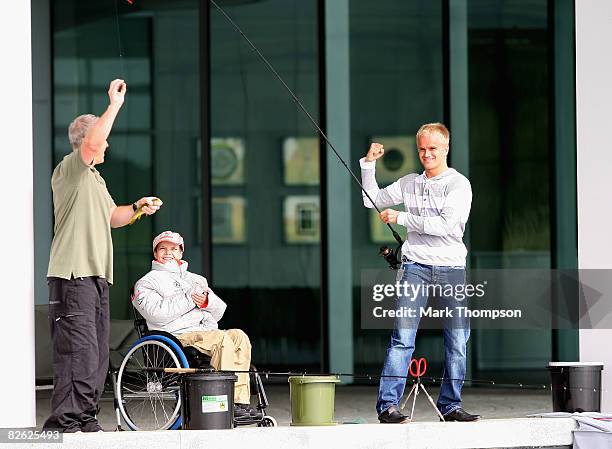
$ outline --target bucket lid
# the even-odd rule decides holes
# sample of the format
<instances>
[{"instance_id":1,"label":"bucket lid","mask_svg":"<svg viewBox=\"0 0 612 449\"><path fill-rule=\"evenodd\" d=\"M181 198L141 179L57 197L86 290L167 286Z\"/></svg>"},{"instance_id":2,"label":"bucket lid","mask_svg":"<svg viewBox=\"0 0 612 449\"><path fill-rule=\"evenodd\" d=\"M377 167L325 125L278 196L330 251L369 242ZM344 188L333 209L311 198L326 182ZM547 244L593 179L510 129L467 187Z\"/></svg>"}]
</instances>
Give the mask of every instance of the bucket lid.
<instances>
[{"instance_id":1,"label":"bucket lid","mask_svg":"<svg viewBox=\"0 0 612 449\"><path fill-rule=\"evenodd\" d=\"M594 367L598 366L603 368L604 364L605 363L599 362L549 362L548 366L551 367L587 367L591 366Z\"/></svg>"},{"instance_id":2,"label":"bucket lid","mask_svg":"<svg viewBox=\"0 0 612 449\"><path fill-rule=\"evenodd\" d=\"M222 372L224 373L214 372L208 373L200 373L186 374L184 375L187 379L192 380L213 381L217 381L230 380L234 382L237 380L237 376L232 373Z\"/></svg>"},{"instance_id":3,"label":"bucket lid","mask_svg":"<svg viewBox=\"0 0 612 449\"><path fill-rule=\"evenodd\" d=\"M292 384L299 384L320 383L339 383L340 379L336 376L332 375L328 376L312 376L307 375L303 376L290 376L287 381Z\"/></svg>"}]
</instances>

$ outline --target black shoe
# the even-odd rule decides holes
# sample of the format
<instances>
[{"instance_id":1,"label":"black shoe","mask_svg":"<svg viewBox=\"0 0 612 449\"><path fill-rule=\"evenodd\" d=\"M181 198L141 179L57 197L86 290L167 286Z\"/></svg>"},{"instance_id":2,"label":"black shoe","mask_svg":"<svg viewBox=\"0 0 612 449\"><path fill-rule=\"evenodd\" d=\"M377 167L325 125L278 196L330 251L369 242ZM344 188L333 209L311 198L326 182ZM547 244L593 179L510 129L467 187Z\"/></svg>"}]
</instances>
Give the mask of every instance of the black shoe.
<instances>
[{"instance_id":1,"label":"black shoe","mask_svg":"<svg viewBox=\"0 0 612 449\"><path fill-rule=\"evenodd\" d=\"M250 405L251 404L242 404L239 403L235 404L235 410L240 409L242 416L248 417L254 419L260 419L264 416L263 415L262 411L258 410ZM236 413L235 416L236 418Z\"/></svg>"},{"instance_id":2,"label":"black shoe","mask_svg":"<svg viewBox=\"0 0 612 449\"><path fill-rule=\"evenodd\" d=\"M82 432L102 432L104 431L97 421L90 421L84 424L83 424L81 428Z\"/></svg>"},{"instance_id":3,"label":"black shoe","mask_svg":"<svg viewBox=\"0 0 612 449\"><path fill-rule=\"evenodd\" d=\"M242 419L242 420L251 418L250 417L250 415L248 411L243 407L242 408L242 404L236 404L238 403L234 404L234 419Z\"/></svg>"},{"instance_id":4,"label":"black shoe","mask_svg":"<svg viewBox=\"0 0 612 449\"><path fill-rule=\"evenodd\" d=\"M380 423L405 423L409 421L409 417L401 413L395 406L391 406L386 410L378 416Z\"/></svg>"},{"instance_id":5,"label":"black shoe","mask_svg":"<svg viewBox=\"0 0 612 449\"><path fill-rule=\"evenodd\" d=\"M444 416L444 420L448 422L452 421L465 422L469 422L478 420L482 417L480 415L472 414L467 413L466 411L461 408L455 410Z\"/></svg>"}]
</instances>

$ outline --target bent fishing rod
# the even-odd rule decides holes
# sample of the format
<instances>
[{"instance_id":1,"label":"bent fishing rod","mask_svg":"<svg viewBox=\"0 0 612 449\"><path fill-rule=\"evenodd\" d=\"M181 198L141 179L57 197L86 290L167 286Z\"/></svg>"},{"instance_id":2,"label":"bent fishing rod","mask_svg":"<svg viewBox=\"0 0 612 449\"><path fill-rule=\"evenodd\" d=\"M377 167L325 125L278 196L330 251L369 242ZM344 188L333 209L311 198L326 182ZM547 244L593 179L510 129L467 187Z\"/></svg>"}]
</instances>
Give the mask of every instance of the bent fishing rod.
<instances>
[{"instance_id":1,"label":"bent fishing rod","mask_svg":"<svg viewBox=\"0 0 612 449\"><path fill-rule=\"evenodd\" d=\"M243 38L257 55L267 68L282 85L301 110L303 112L338 159L348 171L361 190L379 214L382 212L365 189L360 181L335 148L333 144L303 104L298 97L268 60L257 47L227 13L218 4L215 0L209 0L212 5L217 8L224 17ZM386 246L381 247L379 254L389 263L390 268L395 269L399 268L400 264L398 256L401 247L404 242L400 236L389 223L386 223L394 238L399 245L394 251Z\"/></svg>"}]
</instances>

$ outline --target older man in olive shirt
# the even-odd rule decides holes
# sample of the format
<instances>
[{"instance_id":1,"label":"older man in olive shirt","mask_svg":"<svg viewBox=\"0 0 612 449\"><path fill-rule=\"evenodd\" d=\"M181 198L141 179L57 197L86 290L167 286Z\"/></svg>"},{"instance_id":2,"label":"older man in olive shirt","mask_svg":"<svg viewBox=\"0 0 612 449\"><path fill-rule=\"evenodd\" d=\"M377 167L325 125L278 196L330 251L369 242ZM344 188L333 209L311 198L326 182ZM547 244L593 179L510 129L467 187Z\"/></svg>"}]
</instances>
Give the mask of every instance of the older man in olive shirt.
<instances>
[{"instance_id":1,"label":"older man in olive shirt","mask_svg":"<svg viewBox=\"0 0 612 449\"><path fill-rule=\"evenodd\" d=\"M107 140L116 117L123 104L127 87L123 80L117 79L111 82L108 92L110 104L100 118L90 114L78 116L69 126L69 138L73 151L60 162L53 172L52 182L55 224L48 271L49 297L49 316L53 346L54 384L51 415L43 426L66 432L90 432L102 430L97 420L98 402L103 391L108 364L109 312L109 286L113 281L113 252L111 229L126 225L137 208L143 206L143 210L148 216L159 209L147 196L130 205L116 206L106 187L105 181L94 166L104 162L104 155L108 145Z\"/></svg>"}]
</instances>

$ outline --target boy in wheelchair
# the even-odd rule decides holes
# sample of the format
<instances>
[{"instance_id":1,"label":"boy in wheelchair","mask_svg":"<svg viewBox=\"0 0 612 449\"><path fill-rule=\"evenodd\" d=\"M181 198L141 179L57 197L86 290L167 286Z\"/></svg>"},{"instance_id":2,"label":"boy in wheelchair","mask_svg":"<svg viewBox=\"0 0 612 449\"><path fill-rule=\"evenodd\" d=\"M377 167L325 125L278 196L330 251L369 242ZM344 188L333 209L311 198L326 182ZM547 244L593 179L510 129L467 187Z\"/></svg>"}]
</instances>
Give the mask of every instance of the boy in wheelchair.
<instances>
[{"instance_id":1,"label":"boy in wheelchair","mask_svg":"<svg viewBox=\"0 0 612 449\"><path fill-rule=\"evenodd\" d=\"M249 338L242 330L236 329L222 330L218 329L218 322L222 317L227 306L225 302L216 295L208 285L206 278L188 271L188 262L183 260L184 242L180 234L166 230L153 239L153 258L151 270L136 283L132 300L134 306L146 320L149 330L159 330L171 333L178 338L184 347L193 347L210 357L210 364L215 370L234 371L249 371L251 356L251 344ZM235 385L234 397L235 401L234 414L236 419L262 417L262 412L250 406L250 382L248 373L236 373L238 379Z\"/></svg>"}]
</instances>

